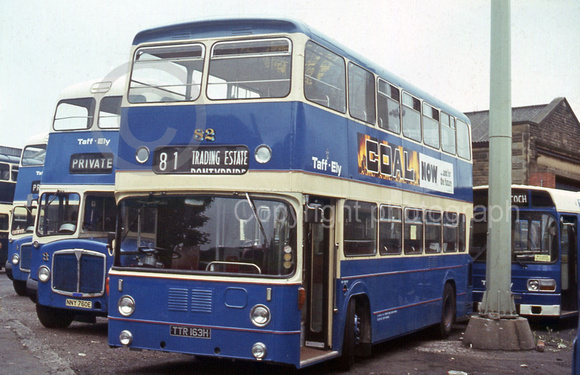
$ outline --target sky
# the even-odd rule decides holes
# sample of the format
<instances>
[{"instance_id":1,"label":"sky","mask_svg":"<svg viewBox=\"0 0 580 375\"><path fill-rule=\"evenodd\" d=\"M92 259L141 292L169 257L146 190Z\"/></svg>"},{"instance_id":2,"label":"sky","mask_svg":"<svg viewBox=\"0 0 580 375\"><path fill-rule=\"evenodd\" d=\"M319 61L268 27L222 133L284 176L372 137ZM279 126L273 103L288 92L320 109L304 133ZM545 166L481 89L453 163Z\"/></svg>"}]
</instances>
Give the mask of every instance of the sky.
<instances>
[{"instance_id":1,"label":"sky","mask_svg":"<svg viewBox=\"0 0 580 375\"><path fill-rule=\"evenodd\" d=\"M154 27L209 18L220 18L264 16L290 18L300 20L463 112L489 110L490 24L490 0L277 0L260 1L228 0L124 0L77 1L0 0L0 146L23 147L29 137L49 131L59 92L71 85L93 79L99 79L128 62L133 38L139 31ZM512 107L550 103L555 97L566 97L575 114L580 117L580 0L511 0Z\"/></svg>"}]
</instances>

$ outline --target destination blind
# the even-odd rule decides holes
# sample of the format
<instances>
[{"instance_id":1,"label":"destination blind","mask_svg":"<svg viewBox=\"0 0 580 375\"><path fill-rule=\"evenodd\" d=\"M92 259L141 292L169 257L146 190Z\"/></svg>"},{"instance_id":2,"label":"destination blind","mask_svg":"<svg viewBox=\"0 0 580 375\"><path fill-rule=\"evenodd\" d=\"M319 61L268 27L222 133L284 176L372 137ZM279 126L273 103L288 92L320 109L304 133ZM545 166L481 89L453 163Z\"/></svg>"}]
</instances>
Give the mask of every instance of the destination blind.
<instances>
[{"instance_id":1,"label":"destination blind","mask_svg":"<svg viewBox=\"0 0 580 375\"><path fill-rule=\"evenodd\" d=\"M238 175L245 174L249 168L249 152L246 146L240 145L229 145L227 146L167 146L157 148L154 153L153 166L153 171L158 174L187 174L210 175Z\"/></svg>"},{"instance_id":2,"label":"destination blind","mask_svg":"<svg viewBox=\"0 0 580 375\"><path fill-rule=\"evenodd\" d=\"M78 153L71 155L69 169L70 174L109 174L113 172L114 158L114 153Z\"/></svg>"}]
</instances>

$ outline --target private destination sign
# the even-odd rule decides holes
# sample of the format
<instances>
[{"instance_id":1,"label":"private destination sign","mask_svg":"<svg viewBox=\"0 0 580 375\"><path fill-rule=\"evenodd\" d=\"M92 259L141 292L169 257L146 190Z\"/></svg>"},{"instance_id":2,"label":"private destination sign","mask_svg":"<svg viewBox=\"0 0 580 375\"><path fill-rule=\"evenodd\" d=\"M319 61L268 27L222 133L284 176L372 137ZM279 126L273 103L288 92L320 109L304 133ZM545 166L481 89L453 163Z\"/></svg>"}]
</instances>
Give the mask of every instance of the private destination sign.
<instances>
[{"instance_id":1,"label":"private destination sign","mask_svg":"<svg viewBox=\"0 0 580 375\"><path fill-rule=\"evenodd\" d=\"M71 155L69 166L69 172L72 174L109 174L113 172L114 158L114 153L79 153Z\"/></svg>"},{"instance_id":2,"label":"private destination sign","mask_svg":"<svg viewBox=\"0 0 580 375\"><path fill-rule=\"evenodd\" d=\"M223 146L215 146L171 146L159 147L154 151L153 166L153 171L158 174L188 174L211 175L238 175L245 174L249 168L249 152L246 146L241 145Z\"/></svg>"}]
</instances>

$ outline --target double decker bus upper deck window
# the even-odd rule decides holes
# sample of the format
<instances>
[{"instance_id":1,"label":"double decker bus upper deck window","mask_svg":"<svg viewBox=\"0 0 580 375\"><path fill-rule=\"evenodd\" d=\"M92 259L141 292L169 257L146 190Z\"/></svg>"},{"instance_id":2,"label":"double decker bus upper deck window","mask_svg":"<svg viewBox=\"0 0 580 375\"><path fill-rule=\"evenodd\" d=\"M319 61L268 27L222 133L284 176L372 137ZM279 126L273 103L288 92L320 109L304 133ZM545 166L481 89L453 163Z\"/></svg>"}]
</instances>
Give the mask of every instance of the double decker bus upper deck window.
<instances>
[{"instance_id":1,"label":"double decker bus upper deck window","mask_svg":"<svg viewBox=\"0 0 580 375\"><path fill-rule=\"evenodd\" d=\"M91 126L93 121L95 110L96 102L94 98L77 98L73 99L68 99L60 101L57 106L53 123L53 128L57 131L76 130L89 129Z\"/></svg>"},{"instance_id":2,"label":"double decker bus upper deck window","mask_svg":"<svg viewBox=\"0 0 580 375\"><path fill-rule=\"evenodd\" d=\"M400 90L379 78L378 85L378 93L377 98L378 114L379 126L383 129L385 129L397 134L400 134L401 129L400 114Z\"/></svg>"},{"instance_id":3,"label":"double decker bus upper deck window","mask_svg":"<svg viewBox=\"0 0 580 375\"><path fill-rule=\"evenodd\" d=\"M199 272L222 273L233 275L249 275L288 276L295 271L297 251L296 236L296 215L291 206L279 200L253 197L249 194L241 194L234 196L220 196L194 195L127 198L120 203L119 219L121 223L120 249L117 253L115 264L122 267L133 267L175 272Z\"/></svg>"},{"instance_id":4,"label":"double decker bus upper deck window","mask_svg":"<svg viewBox=\"0 0 580 375\"><path fill-rule=\"evenodd\" d=\"M344 59L340 56L318 45L313 42L309 41L306 46L305 55L305 63L304 92L306 99L313 102L331 109L344 113L346 109L346 90L345 85L346 75L346 71Z\"/></svg>"},{"instance_id":5,"label":"double decker bus upper deck window","mask_svg":"<svg viewBox=\"0 0 580 375\"><path fill-rule=\"evenodd\" d=\"M467 160L471 160L471 140L469 126L464 122L460 120L457 120L457 126L456 130L457 134L457 155L462 158Z\"/></svg>"},{"instance_id":6,"label":"double decker bus upper deck window","mask_svg":"<svg viewBox=\"0 0 580 375\"><path fill-rule=\"evenodd\" d=\"M46 154L46 144L42 145L32 145L26 146L24 150L23 150L21 162L22 166L40 166L44 165L45 158Z\"/></svg>"},{"instance_id":7,"label":"double decker bus upper deck window","mask_svg":"<svg viewBox=\"0 0 580 375\"><path fill-rule=\"evenodd\" d=\"M102 129L118 129L120 125L120 117L122 96L113 96L111 97L105 97L101 100L99 110L98 123L98 127Z\"/></svg>"},{"instance_id":8,"label":"double decker bus upper deck window","mask_svg":"<svg viewBox=\"0 0 580 375\"><path fill-rule=\"evenodd\" d=\"M374 75L370 72L355 65L349 62L349 105L350 115L355 118L370 124L374 124L376 119L375 110L375 82Z\"/></svg>"},{"instance_id":9,"label":"double decker bus upper deck window","mask_svg":"<svg viewBox=\"0 0 580 375\"><path fill-rule=\"evenodd\" d=\"M404 92L402 101L403 105L402 122L403 131L403 135L406 137L420 142L422 137L421 136L421 107L420 100Z\"/></svg>"},{"instance_id":10,"label":"double decker bus upper deck window","mask_svg":"<svg viewBox=\"0 0 580 375\"><path fill-rule=\"evenodd\" d=\"M200 44L153 47L147 47L139 48L135 53L129 90L129 103L194 101L198 98L201 91L201 82L203 71L203 62L205 54L205 47Z\"/></svg>"},{"instance_id":11,"label":"double decker bus upper deck window","mask_svg":"<svg viewBox=\"0 0 580 375\"><path fill-rule=\"evenodd\" d=\"M210 62L207 95L209 99L218 100L232 100L262 98L278 98L287 96L290 91L291 63L291 54L292 50L290 40L283 38L276 39L252 40L216 43L213 47Z\"/></svg>"},{"instance_id":12,"label":"double decker bus upper deck window","mask_svg":"<svg viewBox=\"0 0 580 375\"><path fill-rule=\"evenodd\" d=\"M423 127L424 139L424 143L435 148L439 148L440 142L439 117L439 111L427 103L423 103Z\"/></svg>"},{"instance_id":13,"label":"double decker bus upper deck window","mask_svg":"<svg viewBox=\"0 0 580 375\"><path fill-rule=\"evenodd\" d=\"M441 122L441 146L442 150L448 153L452 154L456 154L456 144L455 123L455 119L449 115L441 111L440 124Z\"/></svg>"}]
</instances>

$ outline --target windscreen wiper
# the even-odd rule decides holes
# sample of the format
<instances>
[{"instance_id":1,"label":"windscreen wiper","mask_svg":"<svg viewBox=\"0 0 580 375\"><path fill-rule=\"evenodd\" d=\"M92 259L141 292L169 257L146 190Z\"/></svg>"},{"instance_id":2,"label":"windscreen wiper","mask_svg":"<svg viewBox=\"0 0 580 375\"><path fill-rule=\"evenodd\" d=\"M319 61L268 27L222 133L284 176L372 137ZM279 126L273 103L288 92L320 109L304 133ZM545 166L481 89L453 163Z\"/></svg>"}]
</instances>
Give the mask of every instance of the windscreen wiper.
<instances>
[{"instance_id":1,"label":"windscreen wiper","mask_svg":"<svg viewBox=\"0 0 580 375\"><path fill-rule=\"evenodd\" d=\"M249 204L258 223L262 234L264 238L264 245L268 245L268 243L266 233L262 222L260 219L256 208L251 197L250 197L249 193L245 192L248 203Z\"/></svg>"}]
</instances>

